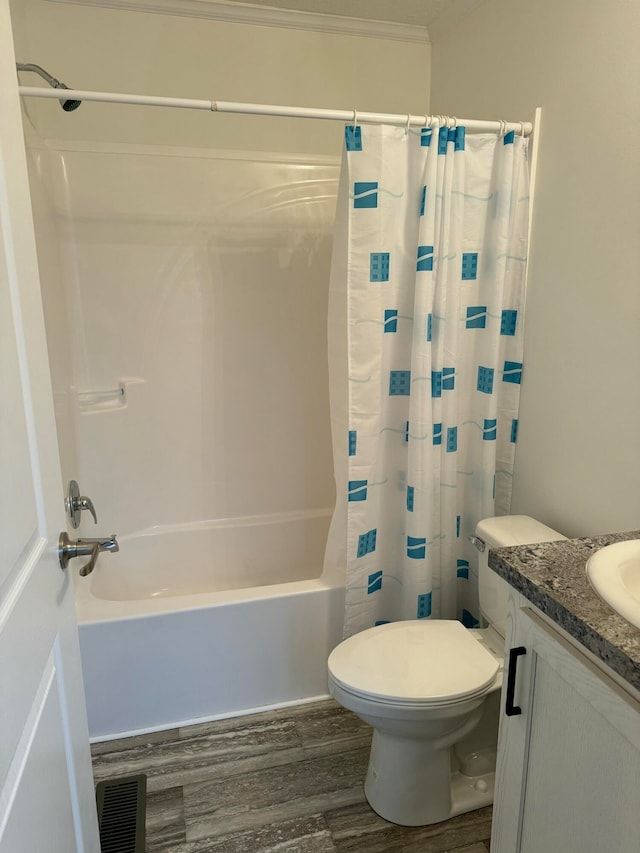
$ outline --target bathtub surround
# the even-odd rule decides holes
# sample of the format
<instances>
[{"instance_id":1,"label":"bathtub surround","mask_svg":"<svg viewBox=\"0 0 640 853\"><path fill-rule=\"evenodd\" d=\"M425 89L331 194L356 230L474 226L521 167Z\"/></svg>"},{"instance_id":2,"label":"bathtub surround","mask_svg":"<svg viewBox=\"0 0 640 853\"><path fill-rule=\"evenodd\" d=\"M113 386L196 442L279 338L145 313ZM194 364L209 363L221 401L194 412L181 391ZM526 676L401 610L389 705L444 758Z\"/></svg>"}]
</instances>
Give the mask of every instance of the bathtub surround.
<instances>
[{"instance_id":1,"label":"bathtub surround","mask_svg":"<svg viewBox=\"0 0 640 853\"><path fill-rule=\"evenodd\" d=\"M223 716L327 695L326 658L340 637L344 595L336 572L321 574L327 524L333 501L325 341L329 259L337 164L327 158L243 154L132 146L44 145L27 122L30 172L46 314L53 324L49 342L63 464L101 508L100 519L119 535L121 560L112 566L102 558L90 578L75 580L91 737L106 737ZM120 387L126 394L112 397L86 394ZM79 534L93 536L92 524L85 519Z\"/></svg>"},{"instance_id":2,"label":"bathtub surround","mask_svg":"<svg viewBox=\"0 0 640 853\"><path fill-rule=\"evenodd\" d=\"M145 146L66 145L47 152L38 162L43 187L48 185L64 278L64 302L74 334L70 337L73 369L70 392L76 439L77 468L67 476L78 480L102 510L102 518L121 537L149 530L171 533L182 524L199 538L195 523L331 509L333 501L326 351L326 307L337 168L329 159ZM109 399L99 394L121 386L126 393ZM80 532L91 536L86 519ZM180 573L174 573L173 582L182 586Z\"/></svg>"},{"instance_id":3,"label":"bathtub surround","mask_svg":"<svg viewBox=\"0 0 640 853\"><path fill-rule=\"evenodd\" d=\"M528 139L513 133L476 133L442 122L434 128L347 125L332 267L329 333L335 470L339 494L329 547L346 553L347 577L345 636L384 622L429 617L461 618L468 627L479 624L477 592L473 585L474 550L467 540L480 519L509 513L522 371L523 316L529 200Z\"/></svg>"},{"instance_id":4,"label":"bathtub surround","mask_svg":"<svg viewBox=\"0 0 640 853\"><path fill-rule=\"evenodd\" d=\"M162 732L147 736L93 745L95 781L140 772L148 774L147 853L267 853L279 851L294 853L454 853L486 853L491 829L491 808L486 808L434 826L408 829L387 823L371 811L364 798L362 783L370 744L370 730L354 716L329 700L318 704Z\"/></svg>"}]
</instances>

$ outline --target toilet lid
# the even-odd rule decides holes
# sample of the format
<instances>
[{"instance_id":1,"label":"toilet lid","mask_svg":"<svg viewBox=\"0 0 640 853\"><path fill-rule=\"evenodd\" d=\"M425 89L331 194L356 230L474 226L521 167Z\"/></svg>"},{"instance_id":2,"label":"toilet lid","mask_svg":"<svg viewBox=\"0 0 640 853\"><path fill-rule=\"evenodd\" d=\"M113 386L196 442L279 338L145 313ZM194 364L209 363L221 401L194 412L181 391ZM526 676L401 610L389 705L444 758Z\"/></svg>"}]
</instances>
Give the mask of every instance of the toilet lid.
<instances>
[{"instance_id":1,"label":"toilet lid","mask_svg":"<svg viewBox=\"0 0 640 853\"><path fill-rule=\"evenodd\" d=\"M346 690L382 699L390 703L440 704L481 694L494 682L500 664L460 622L449 620L415 620L391 623L366 630L343 641L330 655L328 665L332 678Z\"/></svg>"}]
</instances>

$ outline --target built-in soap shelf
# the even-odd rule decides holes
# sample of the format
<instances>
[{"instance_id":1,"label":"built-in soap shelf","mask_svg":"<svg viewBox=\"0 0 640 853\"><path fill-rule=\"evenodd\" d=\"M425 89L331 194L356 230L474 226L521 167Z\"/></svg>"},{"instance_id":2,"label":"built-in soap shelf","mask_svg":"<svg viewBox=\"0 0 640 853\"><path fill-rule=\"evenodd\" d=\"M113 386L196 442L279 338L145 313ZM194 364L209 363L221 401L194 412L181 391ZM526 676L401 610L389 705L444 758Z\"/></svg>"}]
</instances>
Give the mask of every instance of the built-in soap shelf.
<instances>
[{"instance_id":1,"label":"built-in soap shelf","mask_svg":"<svg viewBox=\"0 0 640 853\"><path fill-rule=\"evenodd\" d=\"M82 412L100 411L106 409L120 408L126 405L126 389L124 383L119 383L116 388L101 390L93 390L77 391L78 408Z\"/></svg>"},{"instance_id":2,"label":"built-in soap shelf","mask_svg":"<svg viewBox=\"0 0 640 853\"><path fill-rule=\"evenodd\" d=\"M144 382L144 379L134 378L119 381L116 387L94 390L76 390L79 411L82 413L92 413L96 412L109 411L126 407L128 394L128 386Z\"/></svg>"}]
</instances>

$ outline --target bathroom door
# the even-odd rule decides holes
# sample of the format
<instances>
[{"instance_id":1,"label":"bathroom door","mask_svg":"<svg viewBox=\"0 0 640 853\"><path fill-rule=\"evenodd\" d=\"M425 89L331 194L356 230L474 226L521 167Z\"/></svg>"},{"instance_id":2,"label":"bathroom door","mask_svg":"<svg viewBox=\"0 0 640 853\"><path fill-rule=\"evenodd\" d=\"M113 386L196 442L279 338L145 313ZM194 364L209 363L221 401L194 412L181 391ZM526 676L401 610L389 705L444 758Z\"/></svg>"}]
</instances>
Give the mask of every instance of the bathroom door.
<instances>
[{"instance_id":1,"label":"bathroom door","mask_svg":"<svg viewBox=\"0 0 640 853\"><path fill-rule=\"evenodd\" d=\"M8 0L0 1L0 853L98 853L99 847L71 573L60 569L56 552L58 532L66 527L40 292L9 12Z\"/></svg>"}]
</instances>

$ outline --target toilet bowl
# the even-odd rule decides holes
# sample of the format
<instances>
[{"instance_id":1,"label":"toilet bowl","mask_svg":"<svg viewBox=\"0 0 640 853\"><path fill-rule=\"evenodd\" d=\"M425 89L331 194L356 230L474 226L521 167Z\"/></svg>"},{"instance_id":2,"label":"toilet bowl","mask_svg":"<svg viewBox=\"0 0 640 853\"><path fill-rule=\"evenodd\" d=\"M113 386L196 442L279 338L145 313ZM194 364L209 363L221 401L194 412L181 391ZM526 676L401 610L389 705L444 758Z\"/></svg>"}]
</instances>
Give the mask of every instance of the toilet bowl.
<instances>
[{"instance_id":1,"label":"toilet bowl","mask_svg":"<svg viewBox=\"0 0 640 853\"><path fill-rule=\"evenodd\" d=\"M504 628L507 610L508 585L488 568L487 557L489 547L550 541L564 538L555 531L526 516L508 516L479 522L474 542L483 548L479 561L480 610L490 627L469 630L456 620L408 620L375 626L345 640L334 649L328 660L329 692L339 703L356 714L374 729L364 793L373 810L388 821L407 826L428 825L492 803L499 704L504 655Z\"/></svg>"},{"instance_id":2,"label":"toilet bowl","mask_svg":"<svg viewBox=\"0 0 640 853\"><path fill-rule=\"evenodd\" d=\"M409 826L426 825L490 803L493 795L493 778L466 776L452 768L452 747L478 726L487 694L500 690L502 679L502 642L490 629L468 631L460 622L447 620L413 620L386 624L362 632L341 643L329 657L329 692L339 703L356 714L374 729L369 765L365 782L365 794L374 811L391 822Z\"/></svg>"}]
</instances>

